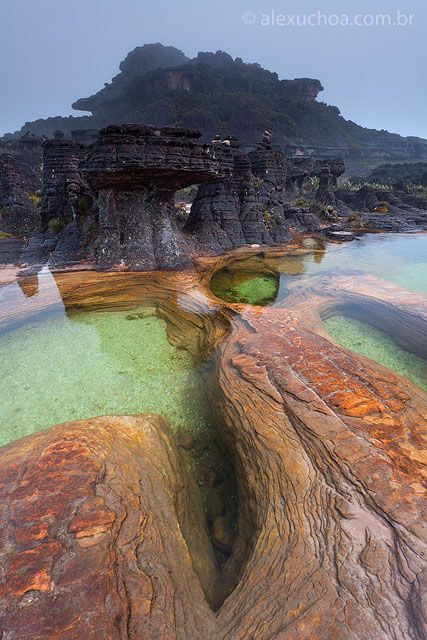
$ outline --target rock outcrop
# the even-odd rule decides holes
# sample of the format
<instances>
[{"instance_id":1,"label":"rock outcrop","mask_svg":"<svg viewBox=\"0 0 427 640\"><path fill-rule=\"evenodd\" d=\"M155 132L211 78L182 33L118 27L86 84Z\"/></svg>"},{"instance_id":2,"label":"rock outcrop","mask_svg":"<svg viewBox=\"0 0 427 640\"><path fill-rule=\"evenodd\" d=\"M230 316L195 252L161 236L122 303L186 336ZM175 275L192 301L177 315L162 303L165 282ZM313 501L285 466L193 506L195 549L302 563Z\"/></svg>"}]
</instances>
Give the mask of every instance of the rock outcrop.
<instances>
[{"instance_id":1,"label":"rock outcrop","mask_svg":"<svg viewBox=\"0 0 427 640\"><path fill-rule=\"evenodd\" d=\"M214 353L211 394L227 455L232 459L238 490L239 514L231 556L222 568L216 566L200 514L195 483L165 424L154 416L108 417L64 425L33 435L1 449L2 558L0 631L10 640L61 640L77 638L216 640L338 638L342 640L423 640L426 630L422 599L425 588L425 541L422 525L422 437L425 394L400 376L330 341L320 319L357 308L360 318L389 331L406 349L425 354L426 309L423 297L371 276L320 278L315 291L301 280L281 304L267 308L221 303L206 288L214 270L227 264L226 258L209 259L195 272L140 274L61 273L54 276L66 309L157 303L157 313L167 321L170 340L196 353ZM237 253L236 260L252 259L259 269L261 255L247 249ZM269 249L264 252L269 273L279 255Z\"/></svg>"},{"instance_id":2,"label":"rock outcrop","mask_svg":"<svg viewBox=\"0 0 427 640\"><path fill-rule=\"evenodd\" d=\"M177 268L189 264L192 251L192 246L179 229L177 223L174 198L176 190L198 183L220 178L227 178L232 169L232 156L229 148L224 146L215 150L201 143L199 133L188 130L168 128L158 129L133 125L108 127L100 132L99 140L92 150L87 165L85 173L96 197L97 206L98 236L96 242L96 258L99 268L116 268L121 265L138 270L147 270L159 268Z\"/></svg>"},{"instance_id":3,"label":"rock outcrop","mask_svg":"<svg viewBox=\"0 0 427 640\"><path fill-rule=\"evenodd\" d=\"M418 163L392 164L387 164L381 165L372 171L368 176L367 181L381 183L379 184L393 185L397 183L404 184L411 183L415 185L420 185L427 186L427 162L420 162Z\"/></svg>"},{"instance_id":4,"label":"rock outcrop","mask_svg":"<svg viewBox=\"0 0 427 640\"><path fill-rule=\"evenodd\" d=\"M342 117L338 108L315 100L323 88L319 80L307 78L280 80L277 75L255 64L244 63L241 58L234 59L223 51L199 53L193 60L177 49L156 44L136 47L120 65L120 73L109 83L94 95L77 100L72 106L76 109L93 112L93 116L78 118L51 118L24 124L22 132L29 130L39 134L51 135L56 128L69 133L74 129L100 128L115 122L153 123L157 126L176 126L201 130L207 142L217 133L224 137L232 132L239 138L243 146L256 145L263 130L267 128L273 133L277 145L287 153L302 149L318 158L342 156L352 163L365 159L380 161L384 159L421 160L427 156L427 142L421 138L412 137L404 138L396 134L364 128Z\"/></svg>"},{"instance_id":5,"label":"rock outcrop","mask_svg":"<svg viewBox=\"0 0 427 640\"><path fill-rule=\"evenodd\" d=\"M19 163L13 155L0 154L0 231L8 232L19 235L26 234L36 231L40 228L41 224L40 214L37 205L37 195L34 190L34 176L28 168Z\"/></svg>"}]
</instances>

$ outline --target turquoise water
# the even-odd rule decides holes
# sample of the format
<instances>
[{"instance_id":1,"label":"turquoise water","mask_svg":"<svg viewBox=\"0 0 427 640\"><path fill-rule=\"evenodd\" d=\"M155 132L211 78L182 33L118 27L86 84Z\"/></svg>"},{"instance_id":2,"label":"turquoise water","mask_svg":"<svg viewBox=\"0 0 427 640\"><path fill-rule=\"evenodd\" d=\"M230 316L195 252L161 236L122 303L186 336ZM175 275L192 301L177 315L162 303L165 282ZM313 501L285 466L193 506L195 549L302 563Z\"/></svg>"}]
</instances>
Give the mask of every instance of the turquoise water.
<instances>
[{"instance_id":1,"label":"turquoise water","mask_svg":"<svg viewBox=\"0 0 427 640\"><path fill-rule=\"evenodd\" d=\"M304 266L304 274L319 275L323 273L366 273L380 277L393 282L410 290L427 293L427 234L367 234L351 242L327 247L324 252L318 251L317 256L306 258Z\"/></svg>"},{"instance_id":2,"label":"turquoise water","mask_svg":"<svg viewBox=\"0 0 427 640\"><path fill-rule=\"evenodd\" d=\"M111 414L157 413L166 417L174 428L183 428L194 432L206 427L203 380L187 352L175 348L168 342L165 322L155 317L145 317L135 311L129 312L81 312L69 318L64 314L59 314L34 322L30 322L0 337L0 359L2 363L1 401L0 410L0 445L44 428L66 421Z\"/></svg>"},{"instance_id":3,"label":"turquoise water","mask_svg":"<svg viewBox=\"0 0 427 640\"><path fill-rule=\"evenodd\" d=\"M388 334L352 318L341 316L335 316L323 322L328 332L335 341L351 350L362 354L407 378L427 392L427 362L421 358L400 348L391 338Z\"/></svg>"},{"instance_id":4,"label":"turquoise water","mask_svg":"<svg viewBox=\"0 0 427 640\"><path fill-rule=\"evenodd\" d=\"M227 301L261 305L279 304L288 294L292 284L301 281L311 286L310 276L349 275L359 276L367 273L383 278L409 290L427 293L427 234L368 234L348 243L334 244L311 238L304 239L304 244L313 251L305 255L289 254L273 258L260 254L231 263L214 275L211 280L211 288L214 294ZM340 316L326 320L325 325L333 339L349 349L361 353L408 378L426 390L426 361L402 349L385 333L351 318ZM259 273L262 266L271 272L260 277Z\"/></svg>"},{"instance_id":5,"label":"turquoise water","mask_svg":"<svg viewBox=\"0 0 427 640\"><path fill-rule=\"evenodd\" d=\"M282 301L288 295L289 287L300 279L322 275L360 275L364 273L378 276L413 291L427 293L427 234L368 234L358 238L353 242L338 244L328 243L321 240L307 238L303 243L313 251L305 255L290 254L268 259L268 267L273 272L260 274L257 270L266 265L266 258L261 254L230 264L213 275L210 286L213 293L225 301L261 305L267 305Z\"/></svg>"},{"instance_id":6,"label":"turquoise water","mask_svg":"<svg viewBox=\"0 0 427 640\"><path fill-rule=\"evenodd\" d=\"M21 321L0 334L1 385L0 390L0 445L43 428L67 421L111 414L157 413L166 417L174 429L183 428L194 433L209 427L209 413L205 403L206 379L186 351L177 349L168 342L165 323L159 318L147 316L147 310L117 311L82 311L67 315L54 279L46 269L37 287L23 291L15 284L0 288L0 318L18 303ZM222 294L231 301L266 305L284 298L289 283L304 277L310 283L310 275L346 273L372 273L415 291L427 291L427 235L389 235L369 235L351 243L332 245L311 241L314 252L304 256L283 256L265 263L262 255L250 263L252 271L245 270L245 260L213 277L211 285L217 295ZM325 323L330 334L336 341L393 369L425 388L426 371L424 361L402 350L386 334L349 318L332 318ZM39 310L45 294L48 301L57 300L47 313Z\"/></svg>"}]
</instances>

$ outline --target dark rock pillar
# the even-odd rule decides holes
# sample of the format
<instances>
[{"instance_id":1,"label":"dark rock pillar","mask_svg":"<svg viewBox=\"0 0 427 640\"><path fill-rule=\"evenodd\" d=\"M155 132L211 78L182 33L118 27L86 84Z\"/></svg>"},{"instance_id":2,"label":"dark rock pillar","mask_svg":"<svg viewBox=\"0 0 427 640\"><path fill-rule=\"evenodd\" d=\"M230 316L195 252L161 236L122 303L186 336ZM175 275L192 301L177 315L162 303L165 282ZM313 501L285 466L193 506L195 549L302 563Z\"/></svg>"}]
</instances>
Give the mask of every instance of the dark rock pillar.
<instances>
[{"instance_id":1,"label":"dark rock pillar","mask_svg":"<svg viewBox=\"0 0 427 640\"><path fill-rule=\"evenodd\" d=\"M85 159L85 150L83 146L68 140L58 139L45 141L43 152L43 188L41 206L41 214L43 226L47 227L50 221L54 219L65 225L73 221L79 212L79 198L84 196L88 189L82 175L82 169Z\"/></svg>"},{"instance_id":2,"label":"dark rock pillar","mask_svg":"<svg viewBox=\"0 0 427 640\"><path fill-rule=\"evenodd\" d=\"M19 166L14 157L10 155L2 155L0 157L0 230L11 233L19 234L23 234L39 230L41 221L39 210L34 199L36 194L32 192L34 184L32 177L23 167Z\"/></svg>"},{"instance_id":3,"label":"dark rock pillar","mask_svg":"<svg viewBox=\"0 0 427 640\"><path fill-rule=\"evenodd\" d=\"M241 218L242 203L246 196L250 196L251 180L245 174L245 155L238 149L238 144L234 142L233 147L222 144L216 146L216 151L228 149L232 154L233 172L225 179L218 179L202 184L199 188L191 209L190 215L185 227L185 231L192 234L199 244L214 252L227 250L246 243Z\"/></svg>"},{"instance_id":4,"label":"dark rock pillar","mask_svg":"<svg viewBox=\"0 0 427 640\"><path fill-rule=\"evenodd\" d=\"M330 171L329 167L324 167L319 177L319 186L316 193L316 200L319 204L336 206L336 199L334 191L334 178Z\"/></svg>"},{"instance_id":5,"label":"dark rock pillar","mask_svg":"<svg viewBox=\"0 0 427 640\"><path fill-rule=\"evenodd\" d=\"M109 126L102 130L89 158L86 174L97 198L98 216L98 233L95 243L95 256L98 268L105 269L131 268L136 270L171 269L183 267L189 264L195 249L193 240L179 229L175 209L175 194L177 190L193 184L225 177L231 170L231 156L229 151L214 153L212 149L199 141L200 134L193 131L167 127L159 129L137 125Z\"/></svg>"},{"instance_id":6,"label":"dark rock pillar","mask_svg":"<svg viewBox=\"0 0 427 640\"><path fill-rule=\"evenodd\" d=\"M290 237L288 231L284 209L285 201L286 175L286 160L280 151L273 150L269 144L261 144L257 149L249 154L254 183L257 208L262 223L258 243L263 244L270 244L286 242Z\"/></svg>"}]
</instances>

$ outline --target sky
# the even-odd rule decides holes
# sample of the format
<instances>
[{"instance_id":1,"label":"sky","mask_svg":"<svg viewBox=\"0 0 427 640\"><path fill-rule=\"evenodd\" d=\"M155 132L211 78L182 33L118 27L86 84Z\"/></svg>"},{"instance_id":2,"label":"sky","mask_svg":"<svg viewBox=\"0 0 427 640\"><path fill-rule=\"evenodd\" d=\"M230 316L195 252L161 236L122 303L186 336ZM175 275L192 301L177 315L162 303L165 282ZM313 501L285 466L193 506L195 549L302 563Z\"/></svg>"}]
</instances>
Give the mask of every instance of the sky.
<instances>
[{"instance_id":1,"label":"sky","mask_svg":"<svg viewBox=\"0 0 427 640\"><path fill-rule=\"evenodd\" d=\"M118 64L134 46L157 42L177 47L192 58L199 51L215 51L221 49L248 62L255 62L285 78L305 77L318 78L326 89L317 99L339 107L343 116L364 126L427 138L426 104L427 100L426 64L427 56L427 0L340 0L129 0L0 0L1 35L0 40L0 135L19 129L26 121L56 115L84 115L71 109L71 103L78 98L93 94L118 73ZM398 22L402 24L384 26L382 22ZM347 25L355 21L364 25Z\"/></svg>"}]
</instances>

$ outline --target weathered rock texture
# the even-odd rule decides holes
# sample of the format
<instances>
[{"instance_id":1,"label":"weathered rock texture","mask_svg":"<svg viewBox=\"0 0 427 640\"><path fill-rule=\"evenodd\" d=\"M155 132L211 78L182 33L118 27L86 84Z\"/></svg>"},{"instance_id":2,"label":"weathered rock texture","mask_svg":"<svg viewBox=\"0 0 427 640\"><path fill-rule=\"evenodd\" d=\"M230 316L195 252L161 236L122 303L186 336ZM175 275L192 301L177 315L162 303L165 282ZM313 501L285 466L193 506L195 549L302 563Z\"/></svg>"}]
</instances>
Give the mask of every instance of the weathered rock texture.
<instances>
[{"instance_id":1,"label":"weathered rock texture","mask_svg":"<svg viewBox=\"0 0 427 640\"><path fill-rule=\"evenodd\" d=\"M186 129L125 124L108 126L100 131L75 131L73 140L63 139L62 132L56 132L56 139L44 142L43 191L41 205L42 233L31 238L19 256L18 263L29 265L41 265L48 261L52 266L61 267L83 262L91 263L98 269L130 269L137 270L170 269L190 266L196 254L218 253L247 244L274 245L288 242L295 233L311 231L335 232L353 229L399 231L427 228L427 197L407 192L385 190L364 186L358 192L337 188L337 179L346 170L342 158L315 160L309 157L286 158L282 151L272 147L268 133L254 151L246 154L235 137L229 137L222 141L218 136L208 145L202 142L200 132ZM175 193L181 189L200 185L189 214L175 207ZM22 223L16 213L17 227L22 228ZM376 207L386 201L387 209Z\"/></svg>"},{"instance_id":2,"label":"weathered rock texture","mask_svg":"<svg viewBox=\"0 0 427 640\"><path fill-rule=\"evenodd\" d=\"M35 195L33 177L29 170L18 163L13 155L0 154L0 231L22 234L29 233L38 230L41 224L40 214L38 209L34 200Z\"/></svg>"},{"instance_id":3,"label":"weathered rock texture","mask_svg":"<svg viewBox=\"0 0 427 640\"><path fill-rule=\"evenodd\" d=\"M244 154L236 141L232 140L231 148L234 156L234 173L226 180L221 180L201 185L195 198L185 230L192 234L201 246L215 252L221 251L247 244L262 244L273 245L287 242L291 239L290 229L301 231L312 231L320 228L322 224L317 217L304 208L293 206L289 199L294 199L296 193L302 193L307 179L318 175L322 170L323 165L335 172L329 173L331 184L336 183L336 178L344 172L344 164L342 160L325 161L321 164L308 158L302 160L285 158L282 152L275 149L268 143L261 143L254 152ZM330 188L331 202L335 203L335 199Z\"/></svg>"},{"instance_id":4,"label":"weathered rock texture","mask_svg":"<svg viewBox=\"0 0 427 640\"><path fill-rule=\"evenodd\" d=\"M192 251L191 245L178 228L175 210L175 193L178 189L212 179L225 178L231 173L232 157L228 148L223 146L214 153L212 148L200 143L198 133L193 131L167 128L160 130L150 127L128 125L120 127L108 127L101 131L98 142L92 150L86 170L87 177L97 197L99 233L97 243L97 264L102 268L113 268L121 264L139 270L146 270L158 268L175 268L189 264Z\"/></svg>"},{"instance_id":5,"label":"weathered rock texture","mask_svg":"<svg viewBox=\"0 0 427 640\"><path fill-rule=\"evenodd\" d=\"M320 318L353 310L355 301L364 320L385 328L405 347L420 353L427 324L425 298L373 277L319 279L315 293L300 280L280 306L266 308L224 304L213 298L207 288L213 270L226 264L225 258L204 260L200 272L136 274L61 273L54 277L66 309L156 303L158 314L167 320L170 339L194 353L213 353L216 365L211 391L228 454L233 459L238 490L239 515L233 551L212 590L211 557L201 523L195 517L186 529L187 514L197 514L185 472L165 427L152 417L106 418L67 425L37 434L1 449L3 523L2 635L13 639L96 638L266 639L421 640L426 632L422 601L425 585L425 547L422 526L422 437L426 408L425 394L396 374L331 342ZM266 268L274 273L278 252L267 252ZM44 309L50 300L39 293L30 298ZM257 253L239 251L237 258L253 256L259 269ZM13 322L15 311L9 305L7 322Z\"/></svg>"},{"instance_id":6,"label":"weathered rock texture","mask_svg":"<svg viewBox=\"0 0 427 640\"><path fill-rule=\"evenodd\" d=\"M159 44L150 44L135 48L120 65L120 73L94 95L77 100L73 105L74 109L93 112L93 117L71 118L50 118L25 124L21 131L30 130L35 133L50 135L58 128L68 132L78 128L99 128L114 122L152 122L159 126L176 126L200 129L208 142L216 133L225 136L233 132L245 146L256 144L262 131L267 128L273 133L282 150L306 149L318 157L345 156L350 162L361 158L379 162L389 159L424 159L427 154L427 141L416 137L404 138L396 134L364 128L342 117L338 108L315 100L323 88L319 80L310 78L284 79L256 64L249 64L222 51L200 53L193 59L187 58L181 50Z\"/></svg>"}]
</instances>

